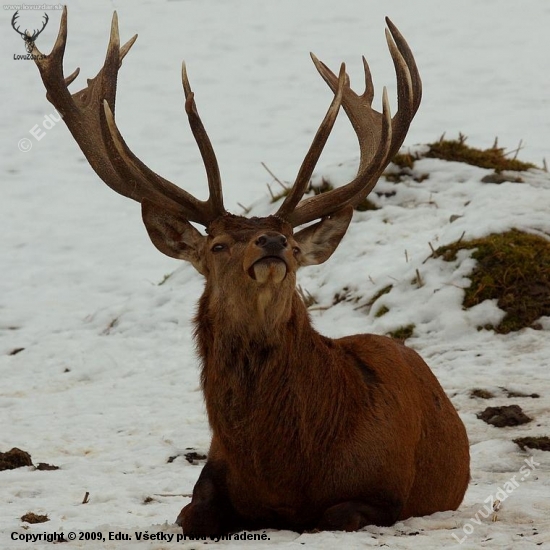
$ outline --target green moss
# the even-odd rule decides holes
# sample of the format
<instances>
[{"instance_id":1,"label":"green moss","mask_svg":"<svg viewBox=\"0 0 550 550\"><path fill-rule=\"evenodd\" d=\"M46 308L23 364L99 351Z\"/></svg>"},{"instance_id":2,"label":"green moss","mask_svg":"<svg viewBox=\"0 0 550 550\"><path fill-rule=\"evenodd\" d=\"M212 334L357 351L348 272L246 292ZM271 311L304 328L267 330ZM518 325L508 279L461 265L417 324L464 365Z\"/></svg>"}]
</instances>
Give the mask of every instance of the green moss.
<instances>
[{"instance_id":1,"label":"green moss","mask_svg":"<svg viewBox=\"0 0 550 550\"><path fill-rule=\"evenodd\" d=\"M415 326L414 324L410 324L399 328L393 331L388 333L388 335L397 340L404 341L412 336L414 332Z\"/></svg>"},{"instance_id":2,"label":"green moss","mask_svg":"<svg viewBox=\"0 0 550 550\"><path fill-rule=\"evenodd\" d=\"M157 284L157 286L161 286L166 283L166 282L175 272L176 271L169 273L164 275L162 280Z\"/></svg>"},{"instance_id":3,"label":"green moss","mask_svg":"<svg viewBox=\"0 0 550 550\"><path fill-rule=\"evenodd\" d=\"M393 287L394 286L390 284L380 290L373 296L369 302L369 306L375 303L380 297L388 293L392 290Z\"/></svg>"},{"instance_id":4,"label":"green moss","mask_svg":"<svg viewBox=\"0 0 550 550\"><path fill-rule=\"evenodd\" d=\"M391 284L384 287L378 291L362 306L360 307L365 307L369 310L379 298L385 294L389 293L393 287ZM376 316L380 316L382 315L378 315Z\"/></svg>"},{"instance_id":5,"label":"green moss","mask_svg":"<svg viewBox=\"0 0 550 550\"><path fill-rule=\"evenodd\" d=\"M413 155L409 153L395 155L391 162L401 169L396 173L385 174L387 181L399 182L403 180L404 176L411 176L415 161L421 158L438 158L443 160L461 162L476 166L495 170L495 173L483 179L488 183L501 183L505 181L521 182L521 178L514 178L498 175L503 171L522 171L537 167L533 164L518 160L503 148L498 146L497 141L489 149L479 149L466 145L467 137L460 133L457 140L446 140L443 135L438 141L428 144L429 150L425 153L417 153ZM422 176L416 180L421 182L426 176Z\"/></svg>"},{"instance_id":6,"label":"green moss","mask_svg":"<svg viewBox=\"0 0 550 550\"><path fill-rule=\"evenodd\" d=\"M405 168L412 169L415 161L418 157L414 156L409 153L400 154L398 153L393 157L391 162L401 168Z\"/></svg>"},{"instance_id":7,"label":"green moss","mask_svg":"<svg viewBox=\"0 0 550 550\"><path fill-rule=\"evenodd\" d=\"M339 292L335 293L332 305L337 305L338 303L345 302L356 303L360 300L360 296L358 296L355 289L350 289L347 285Z\"/></svg>"},{"instance_id":8,"label":"green moss","mask_svg":"<svg viewBox=\"0 0 550 550\"><path fill-rule=\"evenodd\" d=\"M361 309L365 308L368 313L379 298L385 294L389 293L393 287L391 284L384 287L378 291L370 298L366 302L361 304L357 309ZM378 317L383 315L389 311L389 309L383 312L380 310L386 306L382 306L376 311L378 312L374 315Z\"/></svg>"},{"instance_id":9,"label":"green moss","mask_svg":"<svg viewBox=\"0 0 550 550\"><path fill-rule=\"evenodd\" d=\"M486 300L497 300L498 307L506 312L505 316L498 326L484 328L493 328L496 332L504 334L528 327L539 328L535 323L541 316L550 316L550 241L542 237L526 233L514 229L504 233L490 235L486 237L469 241L460 241L438 249L434 254L448 261L453 261L458 251L465 249L474 249L471 257L477 260L477 264L470 276L471 284L465 291L463 307L470 308Z\"/></svg>"},{"instance_id":10,"label":"green moss","mask_svg":"<svg viewBox=\"0 0 550 550\"><path fill-rule=\"evenodd\" d=\"M419 174L413 171L415 161L422 157L422 155L418 153L413 154L407 153L399 154L399 153L393 157L391 162L394 166L389 171L385 171L383 175L386 180L393 183L398 183L409 180L413 180L419 183L429 178L429 174L425 173ZM395 165L399 169L395 171Z\"/></svg>"},{"instance_id":11,"label":"green moss","mask_svg":"<svg viewBox=\"0 0 550 550\"><path fill-rule=\"evenodd\" d=\"M364 198L360 203L356 205L354 209L357 211L362 211L360 212L367 211L377 210L380 208L379 207L375 205L372 201L367 198Z\"/></svg>"},{"instance_id":12,"label":"green moss","mask_svg":"<svg viewBox=\"0 0 550 550\"><path fill-rule=\"evenodd\" d=\"M471 147L466 144L466 137L460 133L458 140L446 140L442 138L439 141L429 144L430 150L422 156L430 158L437 158L449 161L461 162L484 168L493 169L498 173L504 170L517 171L521 171L536 167L533 164L520 161L515 158L509 158L506 153L504 148L497 146L496 142L491 148L483 150Z\"/></svg>"},{"instance_id":13,"label":"green moss","mask_svg":"<svg viewBox=\"0 0 550 550\"><path fill-rule=\"evenodd\" d=\"M375 314L375 318L376 316L377 318L381 317L389 312L389 308L386 306L381 306Z\"/></svg>"}]
</instances>

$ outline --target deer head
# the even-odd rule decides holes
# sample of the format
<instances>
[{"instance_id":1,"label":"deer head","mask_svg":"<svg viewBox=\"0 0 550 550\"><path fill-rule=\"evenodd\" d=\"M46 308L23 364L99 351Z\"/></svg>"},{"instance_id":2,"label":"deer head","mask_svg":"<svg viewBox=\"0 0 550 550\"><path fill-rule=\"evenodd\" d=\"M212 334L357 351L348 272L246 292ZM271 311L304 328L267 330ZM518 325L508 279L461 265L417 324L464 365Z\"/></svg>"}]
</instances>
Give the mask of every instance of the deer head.
<instances>
[{"instance_id":1,"label":"deer head","mask_svg":"<svg viewBox=\"0 0 550 550\"><path fill-rule=\"evenodd\" d=\"M185 66L181 66L187 116L206 168L209 191L209 200L201 201L152 171L132 153L119 131L114 118L117 75L123 59L135 41L137 34L121 47L116 12L113 16L110 39L104 64L96 77L88 81L87 87L71 95L67 86L78 76L79 68L65 79L62 66L67 34L67 7L63 11L58 37L50 54L44 57L34 44L34 57L47 91L47 97L60 113L91 166L102 180L114 190L141 203L144 222L153 243L163 254L191 262L206 278L213 291L238 287L245 295L278 287L279 297L283 287L294 288L296 270L301 266L322 263L330 257L344 235L351 219L354 206L366 197L402 143L421 100L421 82L413 56L405 40L388 18L386 36L398 80L398 111L392 119L385 88L381 113L372 109L373 87L368 65L364 57L365 91L359 95L352 90L343 63L337 76L312 54L314 65L334 93L334 98L316 134L290 191L275 214L266 218L247 218L230 214L224 208L220 175L213 148L199 116ZM302 201L314 169L336 119L340 106L344 108L356 132L360 148L360 165L356 178L347 185ZM190 222L205 225L206 235L201 234ZM311 222L315 223L294 233L294 228Z\"/></svg>"}]
</instances>

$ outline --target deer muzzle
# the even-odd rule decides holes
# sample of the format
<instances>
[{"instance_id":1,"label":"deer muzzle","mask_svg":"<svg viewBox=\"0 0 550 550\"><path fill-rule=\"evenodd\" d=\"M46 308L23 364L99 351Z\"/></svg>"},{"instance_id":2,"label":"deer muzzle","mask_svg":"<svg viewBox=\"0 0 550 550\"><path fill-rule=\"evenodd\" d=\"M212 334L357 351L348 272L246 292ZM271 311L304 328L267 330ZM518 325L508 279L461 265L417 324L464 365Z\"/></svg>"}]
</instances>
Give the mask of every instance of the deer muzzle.
<instances>
[{"instance_id":1,"label":"deer muzzle","mask_svg":"<svg viewBox=\"0 0 550 550\"><path fill-rule=\"evenodd\" d=\"M285 236L276 232L266 232L258 237L255 242L255 247L260 256L252 264L248 271L249 276L260 284L271 282L278 284L285 278L288 270L288 266L284 256L288 248L288 243Z\"/></svg>"},{"instance_id":2,"label":"deer muzzle","mask_svg":"<svg viewBox=\"0 0 550 550\"><path fill-rule=\"evenodd\" d=\"M285 277L287 273L287 265L282 257L267 256L255 262L249 270L249 275L259 283L263 284L270 281L277 284L281 282Z\"/></svg>"}]
</instances>

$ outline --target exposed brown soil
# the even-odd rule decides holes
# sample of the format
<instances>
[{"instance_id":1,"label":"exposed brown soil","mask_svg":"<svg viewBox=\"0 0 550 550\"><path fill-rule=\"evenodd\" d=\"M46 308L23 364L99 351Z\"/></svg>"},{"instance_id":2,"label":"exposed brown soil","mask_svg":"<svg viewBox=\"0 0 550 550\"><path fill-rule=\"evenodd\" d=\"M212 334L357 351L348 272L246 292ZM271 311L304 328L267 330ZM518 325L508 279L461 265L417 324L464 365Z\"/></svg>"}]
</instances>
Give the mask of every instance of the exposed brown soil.
<instances>
[{"instance_id":1,"label":"exposed brown soil","mask_svg":"<svg viewBox=\"0 0 550 550\"><path fill-rule=\"evenodd\" d=\"M530 422L532 419L526 415L518 405L508 405L510 406L494 407L488 407L482 412L477 414L478 418L489 424L499 428L503 427L516 426Z\"/></svg>"}]
</instances>

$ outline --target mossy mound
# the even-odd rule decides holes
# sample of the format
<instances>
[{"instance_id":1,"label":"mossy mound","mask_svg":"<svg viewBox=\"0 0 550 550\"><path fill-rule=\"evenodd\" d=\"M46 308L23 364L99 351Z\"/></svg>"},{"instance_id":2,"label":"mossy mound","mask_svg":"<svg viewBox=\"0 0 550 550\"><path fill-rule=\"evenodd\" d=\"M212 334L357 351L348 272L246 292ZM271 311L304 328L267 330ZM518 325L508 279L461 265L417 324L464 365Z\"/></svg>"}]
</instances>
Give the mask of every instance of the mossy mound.
<instances>
[{"instance_id":1,"label":"mossy mound","mask_svg":"<svg viewBox=\"0 0 550 550\"><path fill-rule=\"evenodd\" d=\"M506 232L468 241L460 241L440 248L435 251L435 256L440 257L447 261L455 261L458 250L473 249L472 258L477 259L477 264L470 276L471 284L465 291L463 307L470 308L486 300L497 300L498 307L507 313L498 326L485 326L503 334L529 327L540 328L535 322L542 316L550 316L550 241L542 237L514 229Z\"/></svg>"},{"instance_id":2,"label":"mossy mound","mask_svg":"<svg viewBox=\"0 0 550 550\"><path fill-rule=\"evenodd\" d=\"M395 330L388 333L388 337L389 336L393 338L402 342L413 336L415 327L414 323L409 325L403 326Z\"/></svg>"},{"instance_id":3,"label":"mossy mound","mask_svg":"<svg viewBox=\"0 0 550 550\"><path fill-rule=\"evenodd\" d=\"M536 168L533 164L520 161L515 158L510 158L503 147L498 147L496 140L491 148L485 149L478 149L466 145L466 136L460 134L457 140L446 140L442 138L439 141L429 144L429 151L422 156L430 158L437 158L450 161L462 162L483 168L494 169L497 173L505 170L512 171L523 171L532 168Z\"/></svg>"},{"instance_id":4,"label":"mossy mound","mask_svg":"<svg viewBox=\"0 0 550 550\"><path fill-rule=\"evenodd\" d=\"M412 154L408 153L399 153L392 159L392 163L399 167L400 171L396 174L392 172L384 175L390 181L401 181L403 174L411 174L415 161L421 158L436 158L449 161L460 162L488 169L493 169L495 173L485 177L482 181L489 183L501 183L505 181L522 182L521 178L512 178L500 174L504 171L523 171L538 167L533 164L519 160L504 148L498 146L497 140L489 149L480 149L466 145L467 137L460 133L457 139L445 140L443 136L437 141L429 144L426 152Z\"/></svg>"},{"instance_id":5,"label":"mossy mound","mask_svg":"<svg viewBox=\"0 0 550 550\"><path fill-rule=\"evenodd\" d=\"M402 168L412 169L414 165L414 161L417 160L418 156L415 156L409 153L397 153L393 158L391 162L396 165Z\"/></svg>"}]
</instances>

